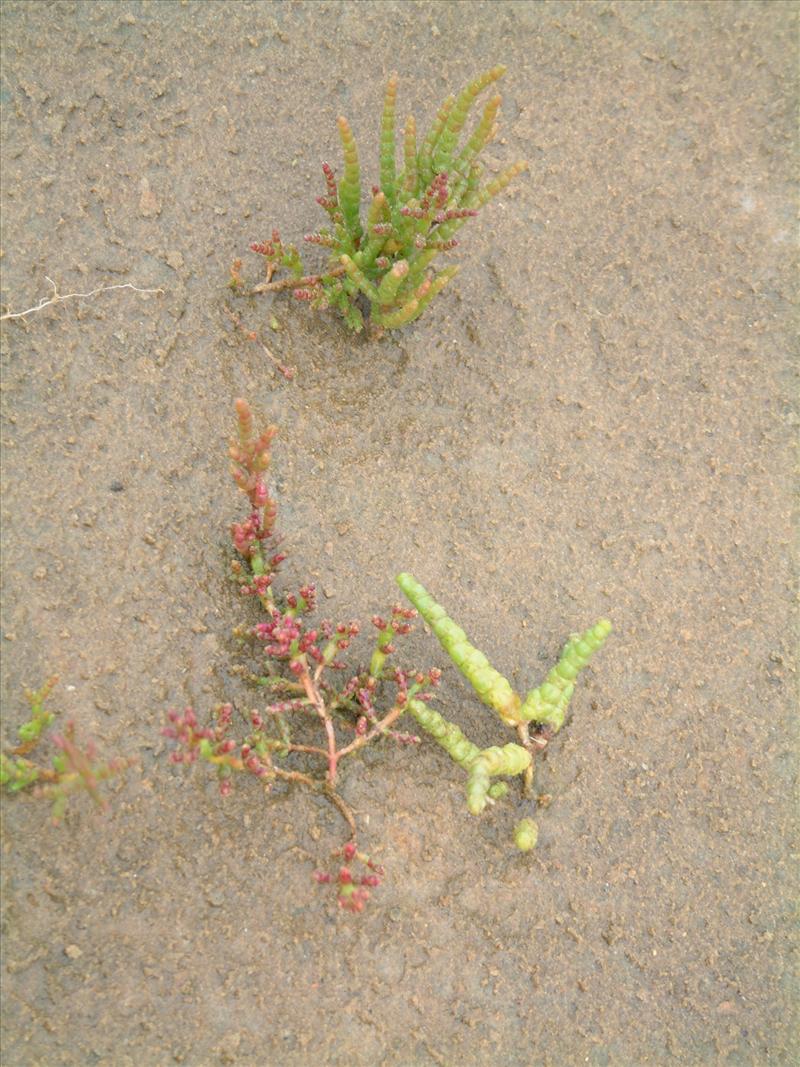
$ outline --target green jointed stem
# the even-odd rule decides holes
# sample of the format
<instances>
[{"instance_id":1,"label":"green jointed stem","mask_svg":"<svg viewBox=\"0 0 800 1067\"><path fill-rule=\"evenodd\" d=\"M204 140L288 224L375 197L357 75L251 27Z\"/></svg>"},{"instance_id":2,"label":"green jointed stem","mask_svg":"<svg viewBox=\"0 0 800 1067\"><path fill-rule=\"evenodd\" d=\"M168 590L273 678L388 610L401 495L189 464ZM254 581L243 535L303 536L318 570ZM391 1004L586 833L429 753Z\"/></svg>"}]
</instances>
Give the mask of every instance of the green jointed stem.
<instances>
[{"instance_id":1,"label":"green jointed stem","mask_svg":"<svg viewBox=\"0 0 800 1067\"><path fill-rule=\"evenodd\" d=\"M368 230L371 230L373 226L386 221L390 218L390 211L386 197L382 190L380 190L375 194L368 210L367 219Z\"/></svg>"},{"instance_id":2,"label":"green jointed stem","mask_svg":"<svg viewBox=\"0 0 800 1067\"><path fill-rule=\"evenodd\" d=\"M416 312L416 318L420 315L435 296L439 294L442 290L459 271L460 267L454 265L443 270L435 277L425 293L418 296L418 308Z\"/></svg>"},{"instance_id":3,"label":"green jointed stem","mask_svg":"<svg viewBox=\"0 0 800 1067\"><path fill-rule=\"evenodd\" d=\"M520 697L514 692L508 680L493 668L484 654L471 645L464 631L448 617L445 611L413 576L403 572L396 580L402 591L429 625L448 654L464 676L470 683L483 703L495 709L508 724L515 725L519 720Z\"/></svg>"},{"instance_id":4,"label":"green jointed stem","mask_svg":"<svg viewBox=\"0 0 800 1067\"><path fill-rule=\"evenodd\" d=\"M407 304L395 311L387 312L386 313L373 310L373 320L379 325L388 329L395 328L406 324L414 318L418 310L418 301L413 297Z\"/></svg>"},{"instance_id":5,"label":"green jointed stem","mask_svg":"<svg viewBox=\"0 0 800 1067\"><path fill-rule=\"evenodd\" d=\"M345 163L344 175L339 184L338 192L339 204L348 232L355 241L360 237L362 232L359 215L360 201L360 173L357 149L354 137L346 118L340 116L337 123L341 139Z\"/></svg>"},{"instance_id":6,"label":"green jointed stem","mask_svg":"<svg viewBox=\"0 0 800 1067\"><path fill-rule=\"evenodd\" d=\"M442 104L420 150L418 158L418 190L421 196L429 184L433 176L432 156L437 142L444 128L451 110L455 102L455 97L450 95Z\"/></svg>"},{"instance_id":7,"label":"green jointed stem","mask_svg":"<svg viewBox=\"0 0 800 1067\"><path fill-rule=\"evenodd\" d=\"M505 783L491 783L491 778L500 775L515 775L523 773L531 764L532 758L529 752L520 745L513 744L481 750L464 736L459 727L419 700L411 699L407 708L418 724L440 744L456 763L468 771L467 798L468 807L471 813L477 815L483 811L490 796L494 799L502 797L507 790Z\"/></svg>"},{"instance_id":8,"label":"green jointed stem","mask_svg":"<svg viewBox=\"0 0 800 1067\"><path fill-rule=\"evenodd\" d=\"M465 121L475 99L486 86L499 79L505 72L505 66L496 66L473 81L460 93L451 110L436 145L433 155L433 173L440 173L448 170L452 163L452 156Z\"/></svg>"},{"instance_id":9,"label":"green jointed stem","mask_svg":"<svg viewBox=\"0 0 800 1067\"><path fill-rule=\"evenodd\" d=\"M417 179L416 123L413 116L408 116L404 131L404 176L403 185L404 191L412 194L416 191Z\"/></svg>"},{"instance_id":10,"label":"green jointed stem","mask_svg":"<svg viewBox=\"0 0 800 1067\"><path fill-rule=\"evenodd\" d=\"M345 267L347 275L355 284L370 300L374 302L378 300L378 289L369 281L361 270L351 258L347 255L340 256L340 264Z\"/></svg>"},{"instance_id":11,"label":"green jointed stem","mask_svg":"<svg viewBox=\"0 0 800 1067\"><path fill-rule=\"evenodd\" d=\"M503 98L498 93L490 99L487 104L480 122L465 146L454 162L454 169L460 174L466 175L471 165L492 137L494 131L497 114Z\"/></svg>"},{"instance_id":12,"label":"green jointed stem","mask_svg":"<svg viewBox=\"0 0 800 1067\"><path fill-rule=\"evenodd\" d=\"M380 145L380 182L381 188L390 204L394 204L395 199L396 177L395 113L398 77L394 72L389 79L386 90L381 126Z\"/></svg>"},{"instance_id":13,"label":"green jointed stem","mask_svg":"<svg viewBox=\"0 0 800 1067\"><path fill-rule=\"evenodd\" d=\"M399 289L402 283L409 271L409 266L406 260L399 260L384 277L380 285L377 290L377 301L382 305L390 305L395 301Z\"/></svg>"},{"instance_id":14,"label":"green jointed stem","mask_svg":"<svg viewBox=\"0 0 800 1067\"><path fill-rule=\"evenodd\" d=\"M522 721L544 723L557 732L561 728L577 675L584 668L595 651L602 647L613 627L609 619L601 619L593 627L582 634L573 636L565 646L558 662L541 685L529 692L519 712L519 717Z\"/></svg>"},{"instance_id":15,"label":"green jointed stem","mask_svg":"<svg viewBox=\"0 0 800 1067\"><path fill-rule=\"evenodd\" d=\"M483 206L493 197L505 189L515 176L527 169L527 161L518 161L500 174L472 197L465 197L464 203L467 208L479 208Z\"/></svg>"},{"instance_id":16,"label":"green jointed stem","mask_svg":"<svg viewBox=\"0 0 800 1067\"><path fill-rule=\"evenodd\" d=\"M414 290L423 279L426 269L439 252L435 249L428 248L415 253L409 261L409 273L406 280L406 288Z\"/></svg>"},{"instance_id":17,"label":"green jointed stem","mask_svg":"<svg viewBox=\"0 0 800 1067\"><path fill-rule=\"evenodd\" d=\"M420 727L430 734L448 753L454 761L467 770L481 753L477 746L468 740L457 725L445 719L442 715L419 700L411 699L408 704L408 709Z\"/></svg>"},{"instance_id":18,"label":"green jointed stem","mask_svg":"<svg viewBox=\"0 0 800 1067\"><path fill-rule=\"evenodd\" d=\"M471 814L478 815L484 810L491 785L491 777L498 775L515 775L523 773L532 763L531 754L520 745L510 743L502 747L493 747L481 751L470 766L467 788L467 805Z\"/></svg>"}]
</instances>

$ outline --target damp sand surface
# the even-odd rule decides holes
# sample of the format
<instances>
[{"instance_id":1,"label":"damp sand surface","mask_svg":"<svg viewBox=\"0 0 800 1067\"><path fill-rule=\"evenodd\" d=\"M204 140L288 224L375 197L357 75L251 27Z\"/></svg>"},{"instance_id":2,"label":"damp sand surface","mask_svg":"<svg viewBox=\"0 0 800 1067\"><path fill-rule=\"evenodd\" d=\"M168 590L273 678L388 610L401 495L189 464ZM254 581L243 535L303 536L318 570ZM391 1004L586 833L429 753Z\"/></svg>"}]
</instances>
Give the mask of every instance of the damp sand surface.
<instances>
[{"instance_id":1,"label":"damp sand surface","mask_svg":"<svg viewBox=\"0 0 800 1067\"><path fill-rule=\"evenodd\" d=\"M100 819L82 798L57 830L35 799L12 797L2 807L3 1065L443 1067L605 1065L789 1065L799 1057L791 976L796 777L792 475L798 416L792 327L797 6L783 3L5 3L2 7L3 310L21 311L48 294L47 275L67 294L126 282L162 296L117 289L2 323L3 736L8 744L24 714L22 689L59 674L53 706L107 752L138 753L142 768L112 789L112 812ZM523 857L510 846L517 798L476 819L466 813L463 773L429 740L413 751L386 744L343 766L341 792L358 816L361 842L388 872L363 915L343 914L310 874L344 838L341 816L320 797L278 787L267 801L251 779L222 799L212 779L170 766L161 730L167 709L192 704L201 715L226 698L245 711L261 700L234 669L242 656L230 631L255 615L228 582L228 525L243 514L225 459L237 395L279 428L272 474L286 546L285 587L316 581L324 615L365 623L354 660L368 656L369 617L399 599L393 575L413 571L522 692L544 675L568 633L609 615L616 632L576 689L570 722L538 764L537 791L550 796L536 851ZM225 286L233 259L255 281L261 266L246 250L278 226L291 241L320 226L321 159L340 166L336 115L352 121L367 182L375 179L380 100L388 72L399 71L399 121L411 110L425 129L443 97L495 62L506 63L501 134L486 152L487 175L522 157L531 169L461 233L460 274L420 322L379 342L349 336L339 322L278 296L236 300ZM514 739L471 694L431 636L419 628L402 643L403 662L445 668L438 708L484 747ZM230 310L297 374L288 382L231 321Z\"/></svg>"}]
</instances>

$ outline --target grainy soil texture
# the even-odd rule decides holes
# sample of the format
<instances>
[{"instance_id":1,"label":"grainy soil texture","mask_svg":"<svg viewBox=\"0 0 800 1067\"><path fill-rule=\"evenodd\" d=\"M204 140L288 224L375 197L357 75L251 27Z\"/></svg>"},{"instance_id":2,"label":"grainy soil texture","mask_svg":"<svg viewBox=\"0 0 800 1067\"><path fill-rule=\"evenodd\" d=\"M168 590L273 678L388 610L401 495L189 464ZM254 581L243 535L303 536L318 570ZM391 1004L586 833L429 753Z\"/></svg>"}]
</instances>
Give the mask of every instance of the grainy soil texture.
<instances>
[{"instance_id":1,"label":"grainy soil texture","mask_svg":"<svg viewBox=\"0 0 800 1067\"><path fill-rule=\"evenodd\" d=\"M58 674L51 707L106 752L138 756L139 768L111 785L107 816L81 795L55 828L44 800L23 793L4 798L2 832L2 1062L4 1066L481 1067L788 1065L799 1061L793 974L797 776L794 453L798 425L795 332L798 6L790 3L109 2L7 1L2 6L2 737L8 749L26 712L23 690ZM463 773L429 737L412 749L382 742L342 766L341 794L357 815L360 842L387 870L362 915L347 914L311 875L343 841L347 827L324 796L243 776L225 799L210 773L173 766L162 730L169 707L259 706L231 630L258 617L230 580L229 524L244 515L226 457L236 396L278 427L272 475L286 551L285 588L316 581L323 616L364 621L353 661L370 655L369 618L399 600L394 575L412 571L522 692L545 674L568 634L608 615L616 629L575 690L568 723L537 764L539 847L523 856L511 844L519 790L476 819L466 811ZM278 294L243 297L226 287L234 258L251 284L264 266L247 248L278 226L289 241L321 226L322 159L341 169L337 115L353 124L367 186L376 178L381 99L389 72L399 72L398 122L411 111L426 130L442 98L498 62L506 63L500 133L484 154L489 176L519 158L531 167L460 232L460 274L416 324L378 340L348 333L340 320ZM444 668L437 708L484 747L515 739L473 695L431 635L419 625L398 650L398 660ZM11 319L53 293L132 285L66 301ZM263 349L297 373L284 379Z\"/></svg>"}]
</instances>

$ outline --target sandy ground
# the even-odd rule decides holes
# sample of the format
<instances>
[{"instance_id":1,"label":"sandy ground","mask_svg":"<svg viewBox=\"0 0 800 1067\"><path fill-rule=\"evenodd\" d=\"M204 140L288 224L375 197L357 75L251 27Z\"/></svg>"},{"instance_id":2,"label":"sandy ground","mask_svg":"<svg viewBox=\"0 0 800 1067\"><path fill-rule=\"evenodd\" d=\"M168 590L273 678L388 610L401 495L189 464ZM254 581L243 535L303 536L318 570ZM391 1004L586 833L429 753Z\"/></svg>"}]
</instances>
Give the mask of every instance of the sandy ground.
<instances>
[{"instance_id":1,"label":"sandy ground","mask_svg":"<svg viewBox=\"0 0 800 1067\"><path fill-rule=\"evenodd\" d=\"M8 742L23 716L22 687L59 674L56 707L109 752L138 752L143 768L118 787L107 819L79 801L59 830L33 798L6 801L3 822L3 1065L491 1065L792 1064L799 1054L792 983L796 757L792 526L793 446L798 422L792 336L797 7L786 3L7 3L2 4L3 311L26 309L48 292L46 274L66 293L123 283L165 290L161 297L118 290L3 323L3 735ZM568 632L609 614L617 630L575 694L573 718L540 765L538 788L554 796L532 856L509 848L510 810L475 820L465 812L462 775L432 742L413 752L382 746L347 768L341 791L359 812L363 842L387 867L387 879L362 917L337 912L310 872L342 838L342 821L321 799L284 791L265 803L254 780L223 801L211 780L171 768L160 732L167 707L254 699L238 675L231 629L247 615L227 580L227 525L242 512L224 459L236 395L280 426L274 472L293 585L314 577L331 616L367 619L396 600L394 573L413 570L521 689L544 673ZM400 111L426 125L443 96L499 60L507 64L501 139L487 152L490 170L527 157L531 171L463 233L460 277L418 324L379 343L351 338L339 323L280 296L238 301L237 311L298 374L289 383L229 323L228 264L278 224L288 239L320 226L321 158L339 164L335 116L349 115L372 178L382 89L390 69L400 71ZM446 667L440 708L484 745L508 740L421 630L406 643L411 660Z\"/></svg>"}]
</instances>

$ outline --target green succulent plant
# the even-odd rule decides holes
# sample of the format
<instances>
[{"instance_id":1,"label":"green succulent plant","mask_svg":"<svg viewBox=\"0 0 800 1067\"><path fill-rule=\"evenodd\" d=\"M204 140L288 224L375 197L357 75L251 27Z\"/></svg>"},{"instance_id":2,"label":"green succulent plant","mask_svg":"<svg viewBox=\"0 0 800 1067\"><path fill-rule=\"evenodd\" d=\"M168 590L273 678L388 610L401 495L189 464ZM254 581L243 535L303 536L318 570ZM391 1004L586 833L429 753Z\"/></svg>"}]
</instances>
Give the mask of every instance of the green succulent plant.
<instances>
[{"instance_id":1,"label":"green succulent plant","mask_svg":"<svg viewBox=\"0 0 800 1067\"><path fill-rule=\"evenodd\" d=\"M361 172L356 142L347 119L340 116L337 123L344 156L344 169L338 181L328 163L323 163L327 193L317 199L329 217L329 226L305 236L305 242L329 249L328 265L319 274L306 274L298 248L283 243L277 230L267 242L250 245L252 250L266 257L267 281L253 291L293 288L295 297L318 309L335 308L354 332L364 329L366 307L370 324L379 331L402 327L418 318L460 269L454 264L434 271L434 260L458 246L457 231L528 165L519 160L484 184L479 155L496 134L501 96L491 96L477 125L460 148L461 134L478 95L504 75L505 67L495 66L468 84L458 95L447 97L420 145L413 116L407 118L402 136L402 165L398 171L396 124L397 74L391 74L385 93L379 145L380 184L374 187L364 220L361 211ZM278 267L288 270L291 277L275 282L270 280Z\"/></svg>"},{"instance_id":2,"label":"green succulent plant","mask_svg":"<svg viewBox=\"0 0 800 1067\"><path fill-rule=\"evenodd\" d=\"M412 575L403 572L396 579L402 591L431 629L444 649L471 685L483 703L495 710L506 725L516 729L520 742L481 750L466 737L459 727L417 699L409 700L408 710L420 726L435 739L468 774L466 807L474 815L480 815L488 804L501 797L507 790L505 783L492 783L492 777L524 775L528 792L532 783L534 743L528 731L531 723L539 730L555 733L562 727L577 675L587 664L593 653L602 647L613 626L607 619L602 619L584 633L572 635L563 650L558 662L541 685L531 690L523 701L506 678L493 668L484 654L470 643L465 633ZM528 851L535 846L539 832L533 819L524 818L514 829L514 842L521 851Z\"/></svg>"}]
</instances>

